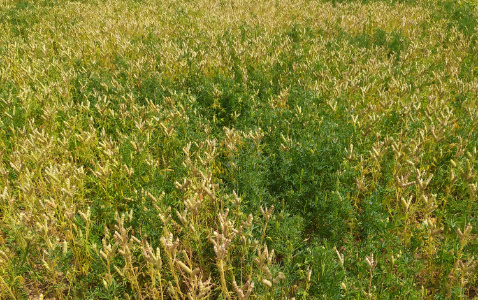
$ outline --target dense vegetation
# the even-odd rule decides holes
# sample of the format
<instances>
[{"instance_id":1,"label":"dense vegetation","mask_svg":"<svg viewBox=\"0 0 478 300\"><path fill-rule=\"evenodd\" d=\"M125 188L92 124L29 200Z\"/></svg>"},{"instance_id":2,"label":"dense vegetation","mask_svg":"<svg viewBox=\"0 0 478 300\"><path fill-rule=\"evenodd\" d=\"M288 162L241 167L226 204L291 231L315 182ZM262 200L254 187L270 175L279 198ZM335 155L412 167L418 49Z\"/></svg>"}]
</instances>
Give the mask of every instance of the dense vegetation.
<instances>
[{"instance_id":1,"label":"dense vegetation","mask_svg":"<svg viewBox=\"0 0 478 300\"><path fill-rule=\"evenodd\" d=\"M77 0L0 0L0 299L371 299L473 298L477 292L477 227L478 66L477 1L431 0L420 1L210 0Z\"/></svg>"}]
</instances>

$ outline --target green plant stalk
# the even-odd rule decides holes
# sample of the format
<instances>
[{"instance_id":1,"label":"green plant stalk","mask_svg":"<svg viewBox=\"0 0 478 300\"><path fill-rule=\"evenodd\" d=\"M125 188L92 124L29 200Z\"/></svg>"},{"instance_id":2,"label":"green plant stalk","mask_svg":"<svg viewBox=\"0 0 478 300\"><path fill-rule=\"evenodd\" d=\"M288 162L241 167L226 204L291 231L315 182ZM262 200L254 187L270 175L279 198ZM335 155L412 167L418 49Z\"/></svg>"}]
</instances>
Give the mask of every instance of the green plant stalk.
<instances>
[{"instance_id":1,"label":"green plant stalk","mask_svg":"<svg viewBox=\"0 0 478 300\"><path fill-rule=\"evenodd\" d=\"M58 277L56 273L53 263L49 270L51 274L51 279L52 277L55 288L56 293L58 298L60 299L64 299L63 293L62 292L58 286L59 286L58 281Z\"/></svg>"},{"instance_id":2,"label":"green plant stalk","mask_svg":"<svg viewBox=\"0 0 478 300\"><path fill-rule=\"evenodd\" d=\"M110 284L111 284L113 279L111 272L110 261L109 263L109 259L108 257L107 261L108 277L110 282L107 283Z\"/></svg>"},{"instance_id":3,"label":"green plant stalk","mask_svg":"<svg viewBox=\"0 0 478 300\"><path fill-rule=\"evenodd\" d=\"M15 300L17 299L7 283L4 281L3 276L0 276L0 278L2 281L2 285L4 285L12 297L12 299L16 299Z\"/></svg>"},{"instance_id":4,"label":"green plant stalk","mask_svg":"<svg viewBox=\"0 0 478 300\"><path fill-rule=\"evenodd\" d=\"M457 252L457 257L454 264L452 271L452 275L450 280L449 287L451 288L456 279L455 275L458 268L458 264L461 259L463 255L463 250L466 244L460 243L460 246L458 251Z\"/></svg>"},{"instance_id":5,"label":"green plant stalk","mask_svg":"<svg viewBox=\"0 0 478 300\"><path fill-rule=\"evenodd\" d=\"M430 235L428 239L429 239L428 244L428 264L429 274L433 274L434 271L433 258L432 254L433 250L433 246L434 246L432 242L433 237ZM430 277L433 278L433 276Z\"/></svg>"},{"instance_id":6,"label":"green plant stalk","mask_svg":"<svg viewBox=\"0 0 478 300\"><path fill-rule=\"evenodd\" d=\"M130 278L130 280L132 284L132 288L137 290L137 291L139 298L139 299L143 299L141 291L139 284L137 280L137 274L135 273L131 258L128 255L126 258L126 264L130 271L127 273L130 273L132 278Z\"/></svg>"},{"instance_id":7,"label":"green plant stalk","mask_svg":"<svg viewBox=\"0 0 478 300\"><path fill-rule=\"evenodd\" d=\"M175 271L175 268L173 263L173 259L171 255L167 252L168 260L170 269L172 273L176 287L179 293L181 294L181 292L179 282L177 275ZM180 299L176 296L176 292L175 294L175 298L178 299Z\"/></svg>"},{"instance_id":8,"label":"green plant stalk","mask_svg":"<svg viewBox=\"0 0 478 300\"><path fill-rule=\"evenodd\" d=\"M228 299L230 299L230 296L227 287L225 278L224 265L224 261L223 259L219 259L217 263L218 268L219 270L221 283L221 287L222 291L227 298Z\"/></svg>"},{"instance_id":9,"label":"green plant stalk","mask_svg":"<svg viewBox=\"0 0 478 300\"><path fill-rule=\"evenodd\" d=\"M156 287L156 281L155 270L152 266L150 270L150 275L152 279L152 284L154 290ZM161 299L165 299L164 298L162 283L162 279L160 271L157 271L159 277L159 281L160 289Z\"/></svg>"},{"instance_id":10,"label":"green plant stalk","mask_svg":"<svg viewBox=\"0 0 478 300\"><path fill-rule=\"evenodd\" d=\"M372 267L369 272L369 276L368 291L368 295L371 296L371 288L373 276L373 272Z\"/></svg>"},{"instance_id":11,"label":"green plant stalk","mask_svg":"<svg viewBox=\"0 0 478 300\"><path fill-rule=\"evenodd\" d=\"M267 219L265 224L264 225L263 231L261 236L261 240L259 245L263 245L264 239L265 239L266 231L268 225L269 219Z\"/></svg>"}]
</instances>

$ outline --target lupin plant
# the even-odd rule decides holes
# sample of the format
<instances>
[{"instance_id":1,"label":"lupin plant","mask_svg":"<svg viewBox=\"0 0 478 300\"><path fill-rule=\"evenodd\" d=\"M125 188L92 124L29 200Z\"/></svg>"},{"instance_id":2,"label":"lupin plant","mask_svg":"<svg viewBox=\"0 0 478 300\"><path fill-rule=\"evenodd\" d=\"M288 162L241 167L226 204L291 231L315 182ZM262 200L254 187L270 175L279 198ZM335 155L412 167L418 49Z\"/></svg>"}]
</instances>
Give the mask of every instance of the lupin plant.
<instances>
[{"instance_id":1,"label":"lupin plant","mask_svg":"<svg viewBox=\"0 0 478 300\"><path fill-rule=\"evenodd\" d=\"M476 242L478 115L477 47L478 11L476 0L382 1L305 1L279 0L117 1L24 1L0 0L0 299L254 299L384 299L473 298L477 293Z\"/></svg>"}]
</instances>

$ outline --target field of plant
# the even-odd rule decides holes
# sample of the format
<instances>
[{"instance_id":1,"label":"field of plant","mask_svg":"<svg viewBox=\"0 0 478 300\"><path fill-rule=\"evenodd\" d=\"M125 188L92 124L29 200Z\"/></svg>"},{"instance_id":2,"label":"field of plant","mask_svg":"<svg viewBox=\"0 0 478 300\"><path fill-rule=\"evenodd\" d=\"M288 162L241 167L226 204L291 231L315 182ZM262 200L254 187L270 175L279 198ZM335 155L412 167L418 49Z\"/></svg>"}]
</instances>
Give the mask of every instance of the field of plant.
<instances>
[{"instance_id":1,"label":"field of plant","mask_svg":"<svg viewBox=\"0 0 478 300\"><path fill-rule=\"evenodd\" d=\"M76 0L0 0L0 299L472 299L478 296L477 184L478 154L478 8L475 0L331 1L307 0Z\"/></svg>"}]
</instances>

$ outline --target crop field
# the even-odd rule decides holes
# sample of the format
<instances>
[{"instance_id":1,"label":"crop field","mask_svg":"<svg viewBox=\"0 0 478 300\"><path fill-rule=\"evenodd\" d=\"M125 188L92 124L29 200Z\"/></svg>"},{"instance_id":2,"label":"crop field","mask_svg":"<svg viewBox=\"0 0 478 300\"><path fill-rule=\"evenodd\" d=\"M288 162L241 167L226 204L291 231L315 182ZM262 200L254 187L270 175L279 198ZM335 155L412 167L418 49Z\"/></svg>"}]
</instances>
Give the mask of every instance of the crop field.
<instances>
[{"instance_id":1,"label":"crop field","mask_svg":"<svg viewBox=\"0 0 478 300\"><path fill-rule=\"evenodd\" d=\"M0 0L0 299L473 299L478 297L478 184L478 3L474 0L331 1L305 0Z\"/></svg>"}]
</instances>

